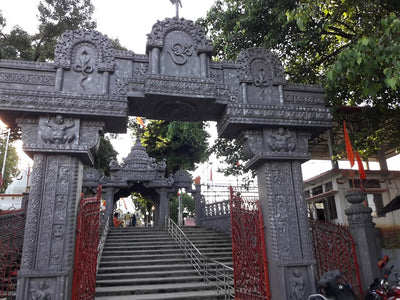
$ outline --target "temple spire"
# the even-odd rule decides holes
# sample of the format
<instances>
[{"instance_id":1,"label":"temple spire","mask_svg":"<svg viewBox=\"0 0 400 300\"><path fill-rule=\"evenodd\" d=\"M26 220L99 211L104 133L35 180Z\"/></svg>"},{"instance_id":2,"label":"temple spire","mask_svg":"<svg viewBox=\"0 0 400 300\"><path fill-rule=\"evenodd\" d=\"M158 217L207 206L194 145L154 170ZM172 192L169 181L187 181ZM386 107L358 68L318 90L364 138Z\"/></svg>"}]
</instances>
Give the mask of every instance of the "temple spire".
<instances>
[{"instance_id":1,"label":"temple spire","mask_svg":"<svg viewBox=\"0 0 400 300\"><path fill-rule=\"evenodd\" d=\"M182 7L182 5L181 0L170 0L172 4L173 3L176 7L176 17L179 18L179 6Z\"/></svg>"}]
</instances>

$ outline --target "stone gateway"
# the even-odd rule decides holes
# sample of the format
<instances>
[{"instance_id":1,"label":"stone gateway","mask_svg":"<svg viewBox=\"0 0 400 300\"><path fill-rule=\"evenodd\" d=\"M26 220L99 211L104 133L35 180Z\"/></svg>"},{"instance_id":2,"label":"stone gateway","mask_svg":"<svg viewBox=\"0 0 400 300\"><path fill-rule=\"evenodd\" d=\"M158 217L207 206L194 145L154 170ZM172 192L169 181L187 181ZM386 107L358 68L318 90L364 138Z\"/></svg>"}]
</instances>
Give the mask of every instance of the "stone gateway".
<instances>
[{"instance_id":1,"label":"stone gateway","mask_svg":"<svg viewBox=\"0 0 400 300\"><path fill-rule=\"evenodd\" d=\"M92 151L96 150L101 132L121 133L126 131L128 115L143 116L154 119L193 121L209 120L217 121L219 137L238 139L243 145L249 162L247 167L256 170L264 222L271 279L270 285L273 299L304 299L315 290L313 266L314 260L302 184L301 163L309 159L308 141L330 127L331 115L325 106L324 91L320 87L286 82L281 62L273 52L262 48L243 49L236 61L212 61L213 44L206 37L203 29L191 21L176 17L157 22L148 36L146 54L139 55L132 52L115 50L110 40L99 32L86 30L67 31L61 36L55 49L55 63L43 63L3 60L0 63L0 118L10 126L21 128L24 151L34 159L34 169L27 217L21 269L18 276L17 299L70 299L71 293L77 211L82 186L83 166L93 164Z\"/></svg>"}]
</instances>

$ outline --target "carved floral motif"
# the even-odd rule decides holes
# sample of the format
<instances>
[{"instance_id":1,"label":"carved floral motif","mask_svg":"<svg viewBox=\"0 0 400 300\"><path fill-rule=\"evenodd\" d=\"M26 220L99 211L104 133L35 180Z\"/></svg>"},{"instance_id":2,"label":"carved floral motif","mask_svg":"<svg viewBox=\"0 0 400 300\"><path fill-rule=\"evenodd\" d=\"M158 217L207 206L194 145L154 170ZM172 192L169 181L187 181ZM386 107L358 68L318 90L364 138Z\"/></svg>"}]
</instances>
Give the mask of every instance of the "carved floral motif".
<instances>
[{"instance_id":1,"label":"carved floral motif","mask_svg":"<svg viewBox=\"0 0 400 300\"><path fill-rule=\"evenodd\" d=\"M94 30L79 29L74 31L70 30L66 31L61 37L58 42L55 49L55 56L54 63L55 67L61 67L69 70L71 66L74 48L75 48L80 44L85 43L93 45L96 50L97 54L95 63L98 70L101 71L114 71L114 48L110 40L99 32Z\"/></svg>"},{"instance_id":2,"label":"carved floral motif","mask_svg":"<svg viewBox=\"0 0 400 300\"><path fill-rule=\"evenodd\" d=\"M85 91L85 86L83 85L83 81L84 81L89 77L87 76L93 72L93 67L91 62L90 61L90 56L85 50L80 53L78 61L73 65L73 69L74 71L82 74L82 77L80 81L80 85Z\"/></svg>"}]
</instances>

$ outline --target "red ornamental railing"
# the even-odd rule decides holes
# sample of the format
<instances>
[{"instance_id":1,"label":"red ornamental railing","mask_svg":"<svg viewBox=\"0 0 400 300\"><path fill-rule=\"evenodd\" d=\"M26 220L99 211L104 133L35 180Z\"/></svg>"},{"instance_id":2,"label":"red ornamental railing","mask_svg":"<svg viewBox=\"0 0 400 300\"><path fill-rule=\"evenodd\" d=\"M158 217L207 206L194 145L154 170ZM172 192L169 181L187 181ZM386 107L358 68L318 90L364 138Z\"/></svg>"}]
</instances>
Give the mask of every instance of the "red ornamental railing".
<instances>
[{"instance_id":1,"label":"red ornamental railing","mask_svg":"<svg viewBox=\"0 0 400 300\"><path fill-rule=\"evenodd\" d=\"M72 297L73 300L89 300L94 299L95 293L96 275L97 259L99 240L100 205L101 199L101 185L97 189L97 193L96 197L81 199L77 225L77 234L75 250L75 258Z\"/></svg>"},{"instance_id":2,"label":"red ornamental railing","mask_svg":"<svg viewBox=\"0 0 400 300\"><path fill-rule=\"evenodd\" d=\"M318 281L324 273L333 270L338 270L344 273L344 277L347 282L350 283L358 299L362 299L363 292L362 291L359 269L356 253L355 244L351 235L347 228L343 226L337 225L331 223L314 220L310 220L310 224L313 238L314 251L317 264L317 277Z\"/></svg>"},{"instance_id":3,"label":"red ornamental railing","mask_svg":"<svg viewBox=\"0 0 400 300\"><path fill-rule=\"evenodd\" d=\"M24 232L26 215L24 210L15 210L13 211L6 211L0 212L0 298L5 297L11 297L15 295L17 284L17 272L19 271L21 262L23 241Z\"/></svg>"},{"instance_id":4,"label":"red ornamental railing","mask_svg":"<svg viewBox=\"0 0 400 300\"><path fill-rule=\"evenodd\" d=\"M238 194L234 195L234 191L230 187L231 193L230 205L231 215L232 244L234 271L234 277L235 299L243 299L247 300L260 299L270 299L270 293L265 242L263 227L263 220L260 208L259 201L255 199L244 199Z\"/></svg>"}]
</instances>

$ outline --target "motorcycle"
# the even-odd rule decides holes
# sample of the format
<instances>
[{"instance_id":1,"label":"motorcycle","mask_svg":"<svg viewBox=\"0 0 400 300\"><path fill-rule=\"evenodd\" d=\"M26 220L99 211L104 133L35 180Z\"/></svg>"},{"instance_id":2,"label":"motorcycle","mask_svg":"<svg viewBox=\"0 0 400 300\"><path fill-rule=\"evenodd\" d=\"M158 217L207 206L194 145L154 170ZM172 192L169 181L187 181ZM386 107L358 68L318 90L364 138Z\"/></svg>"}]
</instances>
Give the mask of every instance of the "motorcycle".
<instances>
[{"instance_id":1,"label":"motorcycle","mask_svg":"<svg viewBox=\"0 0 400 300\"><path fill-rule=\"evenodd\" d=\"M388 268L386 266L390 258L386 255L383 259L378 262L378 267L381 271L381 275L379 278L375 278L374 282L370 286L365 295L364 300L400 300L400 276L398 273L394 273L397 280L397 284L393 285L389 285L389 277L392 273L393 265Z\"/></svg>"},{"instance_id":2,"label":"motorcycle","mask_svg":"<svg viewBox=\"0 0 400 300\"><path fill-rule=\"evenodd\" d=\"M308 297L308 300L355 300L356 298L354 293L351 287L345 280L343 276L345 274L338 270L335 270L324 273L318 283L319 289L320 294L313 294Z\"/></svg>"}]
</instances>

